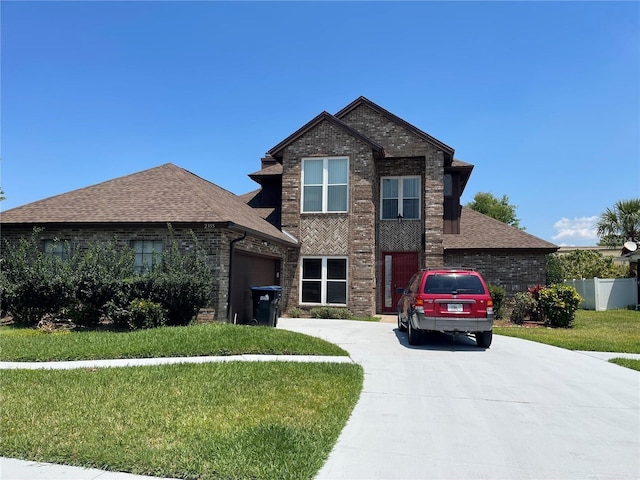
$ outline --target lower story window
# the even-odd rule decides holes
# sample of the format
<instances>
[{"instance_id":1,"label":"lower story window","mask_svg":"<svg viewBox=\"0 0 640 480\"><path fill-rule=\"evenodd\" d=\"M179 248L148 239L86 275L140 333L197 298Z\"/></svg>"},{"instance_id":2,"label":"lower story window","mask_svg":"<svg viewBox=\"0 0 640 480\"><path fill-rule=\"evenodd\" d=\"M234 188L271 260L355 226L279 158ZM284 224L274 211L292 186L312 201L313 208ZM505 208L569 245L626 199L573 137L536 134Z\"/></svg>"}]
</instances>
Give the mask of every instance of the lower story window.
<instances>
[{"instance_id":1,"label":"lower story window","mask_svg":"<svg viewBox=\"0 0 640 480\"><path fill-rule=\"evenodd\" d=\"M301 284L301 303L322 304L343 305L347 305L347 259L342 257L304 257L302 261Z\"/></svg>"},{"instance_id":2,"label":"lower story window","mask_svg":"<svg viewBox=\"0 0 640 480\"><path fill-rule=\"evenodd\" d=\"M162 256L162 240L137 240L133 242L133 247L135 255L134 262L134 271L137 273L144 273L151 270L152 268L160 263Z\"/></svg>"},{"instance_id":3,"label":"lower story window","mask_svg":"<svg viewBox=\"0 0 640 480\"><path fill-rule=\"evenodd\" d=\"M70 257L70 249L68 243L60 241L53 239L44 240L44 249L45 255L59 258L62 260L68 260Z\"/></svg>"}]
</instances>

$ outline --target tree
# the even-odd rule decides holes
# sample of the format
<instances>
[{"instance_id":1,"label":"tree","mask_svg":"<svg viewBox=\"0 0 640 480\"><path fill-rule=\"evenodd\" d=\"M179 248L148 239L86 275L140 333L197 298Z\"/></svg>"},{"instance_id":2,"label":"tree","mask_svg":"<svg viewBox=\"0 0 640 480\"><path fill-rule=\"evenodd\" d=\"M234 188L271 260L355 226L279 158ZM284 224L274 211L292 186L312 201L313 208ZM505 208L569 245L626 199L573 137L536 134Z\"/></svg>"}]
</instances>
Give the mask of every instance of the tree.
<instances>
[{"instance_id":1,"label":"tree","mask_svg":"<svg viewBox=\"0 0 640 480\"><path fill-rule=\"evenodd\" d=\"M474 197L473 201L468 203L466 206L478 212L486 215L514 227L524 229L519 226L519 220L516 216L516 206L509 204L509 198L505 194L500 200L491 193L482 192L478 192Z\"/></svg>"},{"instance_id":2,"label":"tree","mask_svg":"<svg viewBox=\"0 0 640 480\"><path fill-rule=\"evenodd\" d=\"M629 270L628 266L619 265L614 262L612 257L606 257L602 253L592 250L577 250L564 254L555 253L548 256L547 261L547 267L552 266L551 272L547 272L547 281L551 283L560 283L564 280L588 278L623 278L629 276Z\"/></svg>"},{"instance_id":3,"label":"tree","mask_svg":"<svg viewBox=\"0 0 640 480\"><path fill-rule=\"evenodd\" d=\"M599 244L609 246L620 246L627 241L640 242L640 198L635 198L616 202L613 208L608 208L600 216L599 220L596 225L597 233L600 238Z\"/></svg>"}]
</instances>

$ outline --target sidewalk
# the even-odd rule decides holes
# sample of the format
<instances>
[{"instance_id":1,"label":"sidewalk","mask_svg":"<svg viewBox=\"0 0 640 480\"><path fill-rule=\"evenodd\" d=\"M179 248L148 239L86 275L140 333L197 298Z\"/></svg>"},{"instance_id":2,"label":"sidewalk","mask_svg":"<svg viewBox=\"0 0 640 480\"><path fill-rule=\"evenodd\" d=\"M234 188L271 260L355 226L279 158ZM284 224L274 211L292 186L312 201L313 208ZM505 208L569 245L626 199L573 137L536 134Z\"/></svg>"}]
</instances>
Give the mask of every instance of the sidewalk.
<instances>
[{"instance_id":1,"label":"sidewalk","mask_svg":"<svg viewBox=\"0 0 640 480\"><path fill-rule=\"evenodd\" d=\"M340 357L255 355L239 355L224 357L191 357L169 358L101 360L69 362L0 362L0 369L16 369L20 368L37 369L61 369L161 365L176 363L197 363L243 361L264 362L279 361L302 362L325 362L354 363L353 357L347 356ZM159 477L142 476L118 472L111 472L93 469L6 458L0 458L0 480L160 480ZM365 365L370 382L373 374L384 374L389 367L386 363L378 365L384 356L389 354L385 345L381 352L374 351L372 356L373 362L377 367L371 370L371 365ZM604 361L618 357L640 359L640 354L624 354L620 353L580 351L576 353ZM375 409L365 414L366 424L370 422ZM419 349L404 349L404 353L410 354L421 353ZM384 323L395 323L395 317L385 318ZM352 426L351 431L361 431L359 427ZM358 417L352 417L350 423L356 421ZM450 354L449 349L444 349L444 354ZM393 333L384 331L385 336ZM355 327L364 327L356 323ZM393 344L399 348L396 340Z\"/></svg>"}]
</instances>

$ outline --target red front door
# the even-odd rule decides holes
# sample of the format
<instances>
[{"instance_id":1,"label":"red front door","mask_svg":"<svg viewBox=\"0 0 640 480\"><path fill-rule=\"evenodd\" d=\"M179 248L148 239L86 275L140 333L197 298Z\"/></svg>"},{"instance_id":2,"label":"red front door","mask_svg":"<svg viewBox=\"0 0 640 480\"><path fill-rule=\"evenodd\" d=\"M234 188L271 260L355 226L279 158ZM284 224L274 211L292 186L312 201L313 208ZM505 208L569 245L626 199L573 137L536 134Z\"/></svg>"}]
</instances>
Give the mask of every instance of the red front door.
<instances>
[{"instance_id":1,"label":"red front door","mask_svg":"<svg viewBox=\"0 0 640 480\"><path fill-rule=\"evenodd\" d=\"M406 287L413 274L417 272L419 268L418 261L418 252L382 252L382 311L386 313L392 312L396 312L396 306L401 294L397 292L398 288L402 288Z\"/></svg>"}]
</instances>

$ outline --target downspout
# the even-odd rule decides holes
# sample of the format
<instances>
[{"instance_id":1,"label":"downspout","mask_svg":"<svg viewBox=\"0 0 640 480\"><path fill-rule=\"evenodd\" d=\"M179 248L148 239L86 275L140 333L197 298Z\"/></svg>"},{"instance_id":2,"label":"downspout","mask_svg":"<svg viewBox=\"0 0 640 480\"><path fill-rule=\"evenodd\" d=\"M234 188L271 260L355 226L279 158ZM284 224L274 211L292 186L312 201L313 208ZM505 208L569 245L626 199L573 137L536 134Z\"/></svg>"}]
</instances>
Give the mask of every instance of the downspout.
<instances>
[{"instance_id":1,"label":"downspout","mask_svg":"<svg viewBox=\"0 0 640 480\"><path fill-rule=\"evenodd\" d=\"M247 235L247 231L244 231L243 236L233 240L230 243L230 250L229 269L228 288L227 303L228 321L232 323L231 312L232 288L233 257L234 249L235 243L236 243L245 239Z\"/></svg>"}]
</instances>

